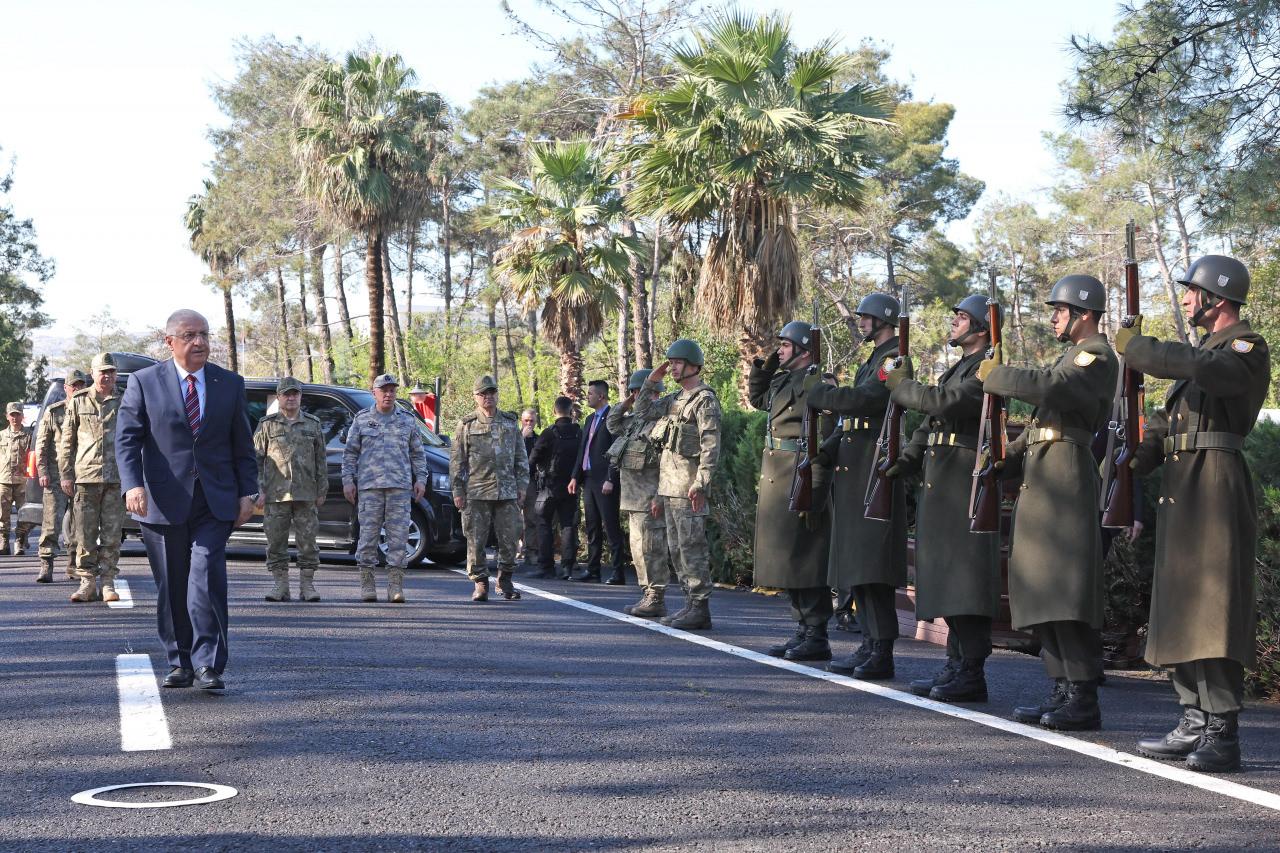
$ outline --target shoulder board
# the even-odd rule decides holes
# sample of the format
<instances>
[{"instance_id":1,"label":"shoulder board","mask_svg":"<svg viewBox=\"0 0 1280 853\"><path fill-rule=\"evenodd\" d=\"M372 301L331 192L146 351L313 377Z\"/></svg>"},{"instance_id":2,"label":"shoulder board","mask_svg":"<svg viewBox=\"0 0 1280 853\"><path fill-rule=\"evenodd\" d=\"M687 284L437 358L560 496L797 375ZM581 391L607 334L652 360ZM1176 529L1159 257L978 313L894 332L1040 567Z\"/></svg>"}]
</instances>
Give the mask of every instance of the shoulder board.
<instances>
[{"instance_id":1,"label":"shoulder board","mask_svg":"<svg viewBox=\"0 0 1280 853\"><path fill-rule=\"evenodd\" d=\"M47 410L51 410L59 408L65 408L69 398L63 398L63 399L51 404L47 408Z\"/></svg>"},{"instance_id":2,"label":"shoulder board","mask_svg":"<svg viewBox=\"0 0 1280 853\"><path fill-rule=\"evenodd\" d=\"M1231 342L1231 349L1239 353L1245 354L1250 352L1254 347L1254 342L1241 338L1237 338Z\"/></svg>"},{"instance_id":3,"label":"shoulder board","mask_svg":"<svg viewBox=\"0 0 1280 853\"><path fill-rule=\"evenodd\" d=\"M514 412L506 411L499 411L499 416L503 418L514 422L518 422L519 418Z\"/></svg>"},{"instance_id":4,"label":"shoulder board","mask_svg":"<svg viewBox=\"0 0 1280 853\"><path fill-rule=\"evenodd\" d=\"M93 386L91 385L85 387L74 392L72 396L73 398L78 397L85 396L93 390Z\"/></svg>"},{"instance_id":5,"label":"shoulder board","mask_svg":"<svg viewBox=\"0 0 1280 853\"><path fill-rule=\"evenodd\" d=\"M310 413L302 412L303 419L308 419L317 423L321 423L320 419L316 416Z\"/></svg>"},{"instance_id":6,"label":"shoulder board","mask_svg":"<svg viewBox=\"0 0 1280 853\"><path fill-rule=\"evenodd\" d=\"M1093 363L1099 356L1083 350L1080 350L1073 359L1074 364L1079 367L1087 367Z\"/></svg>"},{"instance_id":7,"label":"shoulder board","mask_svg":"<svg viewBox=\"0 0 1280 853\"><path fill-rule=\"evenodd\" d=\"M465 424L470 423L478 419L479 413L473 412L462 418L461 423Z\"/></svg>"}]
</instances>

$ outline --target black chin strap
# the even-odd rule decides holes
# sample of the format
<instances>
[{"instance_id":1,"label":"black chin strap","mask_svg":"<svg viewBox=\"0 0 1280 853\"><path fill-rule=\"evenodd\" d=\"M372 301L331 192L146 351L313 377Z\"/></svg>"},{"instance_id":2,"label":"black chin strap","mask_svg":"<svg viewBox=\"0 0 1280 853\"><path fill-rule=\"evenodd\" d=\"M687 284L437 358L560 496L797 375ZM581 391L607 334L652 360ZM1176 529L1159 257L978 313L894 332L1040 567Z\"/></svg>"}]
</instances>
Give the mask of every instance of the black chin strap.
<instances>
[{"instance_id":1,"label":"black chin strap","mask_svg":"<svg viewBox=\"0 0 1280 853\"><path fill-rule=\"evenodd\" d=\"M1201 306L1192 317L1190 323L1195 327L1200 327L1205 313L1218 305L1220 301L1220 297L1207 291L1201 290Z\"/></svg>"},{"instance_id":2,"label":"black chin strap","mask_svg":"<svg viewBox=\"0 0 1280 853\"><path fill-rule=\"evenodd\" d=\"M1084 314L1084 310L1076 307L1069 307L1070 320L1062 333L1057 338L1059 342L1065 343L1070 341L1072 332L1075 326Z\"/></svg>"},{"instance_id":3,"label":"black chin strap","mask_svg":"<svg viewBox=\"0 0 1280 853\"><path fill-rule=\"evenodd\" d=\"M882 328L891 325L885 321L878 320L880 319L872 315L862 315L867 316L871 319L873 324L870 332L864 336L864 342L872 342Z\"/></svg>"}]
</instances>

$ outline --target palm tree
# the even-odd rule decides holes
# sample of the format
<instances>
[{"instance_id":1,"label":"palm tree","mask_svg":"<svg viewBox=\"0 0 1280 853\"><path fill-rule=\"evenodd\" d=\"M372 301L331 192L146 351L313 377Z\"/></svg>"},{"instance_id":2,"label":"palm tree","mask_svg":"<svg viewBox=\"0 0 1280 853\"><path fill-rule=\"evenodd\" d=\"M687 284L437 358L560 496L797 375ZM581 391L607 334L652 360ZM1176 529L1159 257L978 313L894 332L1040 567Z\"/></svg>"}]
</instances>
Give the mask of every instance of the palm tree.
<instances>
[{"instance_id":1,"label":"palm tree","mask_svg":"<svg viewBox=\"0 0 1280 853\"><path fill-rule=\"evenodd\" d=\"M216 185L212 181L204 180L204 193L193 195L189 198L184 222L188 231L190 247L209 268L212 281L222 292L229 358L229 370L239 372L234 309L232 295L235 279L232 273L242 253L240 248L233 245L231 241L218 238L214 215L211 211Z\"/></svg>"},{"instance_id":2,"label":"palm tree","mask_svg":"<svg viewBox=\"0 0 1280 853\"><path fill-rule=\"evenodd\" d=\"M841 88L838 81L850 71L850 59L829 40L802 52L792 44L788 20L776 14L754 18L732 11L717 14L691 44L675 48L672 57L680 72L671 88L641 94L625 117L639 126L637 139L621 148L618 165L631 168L634 185L626 204L636 214L663 217L679 225L714 219L715 226L700 273L698 307L716 330L736 335L744 364L762 351L780 322L790 318L799 290L801 269L795 223L796 205L801 203L857 209L861 201L868 128L888 124L886 99L879 91L858 85Z\"/></svg>"},{"instance_id":3,"label":"palm tree","mask_svg":"<svg viewBox=\"0 0 1280 853\"><path fill-rule=\"evenodd\" d=\"M518 229L494 255L498 270L509 278L514 294L532 309L540 306L543 335L561 354L561 394L582 400L584 382L582 348L602 331L606 315L620 304L615 285L627 275L629 258L642 248L636 239L620 235L613 230L625 213L619 196L587 140L534 143L530 148L530 173L528 185L504 178L498 180L485 225Z\"/></svg>"},{"instance_id":4,"label":"palm tree","mask_svg":"<svg viewBox=\"0 0 1280 853\"><path fill-rule=\"evenodd\" d=\"M299 164L301 187L305 195L343 225L364 234L366 242L365 272L370 328L369 381L385 370L382 251L387 232L402 223L408 200L405 190L425 176L434 149L425 143L429 129L440 124L446 108L440 95L411 88L417 78L398 55L351 53L342 64L330 63L306 75L295 98L295 115L299 123L295 136L294 152Z\"/></svg>"}]
</instances>

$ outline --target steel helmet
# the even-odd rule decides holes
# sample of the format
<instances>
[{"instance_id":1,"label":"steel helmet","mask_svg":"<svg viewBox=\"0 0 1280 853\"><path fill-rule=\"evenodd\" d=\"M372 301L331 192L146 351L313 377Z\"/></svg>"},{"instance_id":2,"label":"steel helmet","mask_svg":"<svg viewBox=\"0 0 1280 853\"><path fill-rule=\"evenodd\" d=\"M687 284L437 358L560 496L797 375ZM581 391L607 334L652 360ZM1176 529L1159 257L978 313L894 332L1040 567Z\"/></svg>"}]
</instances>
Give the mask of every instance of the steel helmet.
<instances>
[{"instance_id":1,"label":"steel helmet","mask_svg":"<svg viewBox=\"0 0 1280 853\"><path fill-rule=\"evenodd\" d=\"M1177 279L1178 283L1189 286L1194 286L1238 304L1245 304L1250 282L1250 276L1244 264L1232 257L1220 255L1206 255L1195 260L1183 275Z\"/></svg>"},{"instance_id":2,"label":"steel helmet","mask_svg":"<svg viewBox=\"0 0 1280 853\"><path fill-rule=\"evenodd\" d=\"M689 339L678 339L671 344L664 355L668 360L679 359L696 366L702 367L705 361L703 351L697 343Z\"/></svg>"},{"instance_id":3,"label":"steel helmet","mask_svg":"<svg viewBox=\"0 0 1280 853\"><path fill-rule=\"evenodd\" d=\"M787 340L804 350L813 352L812 324L798 320L787 323L778 333L777 338L781 340Z\"/></svg>"},{"instance_id":4,"label":"steel helmet","mask_svg":"<svg viewBox=\"0 0 1280 853\"><path fill-rule=\"evenodd\" d=\"M991 301L985 294L970 294L951 308L953 312L963 311L971 317L981 329L988 330L988 307ZM997 304L996 306L997 322L1002 325L1003 319L1003 308Z\"/></svg>"},{"instance_id":5,"label":"steel helmet","mask_svg":"<svg viewBox=\"0 0 1280 853\"><path fill-rule=\"evenodd\" d=\"M630 376L627 385L628 392L640 390L653 370L647 369L639 369L633 372Z\"/></svg>"},{"instance_id":6,"label":"steel helmet","mask_svg":"<svg viewBox=\"0 0 1280 853\"><path fill-rule=\"evenodd\" d=\"M1062 277L1055 283L1045 304L1052 306L1062 304L1082 309L1105 313L1106 309L1105 286L1095 277L1082 274L1074 274Z\"/></svg>"},{"instance_id":7,"label":"steel helmet","mask_svg":"<svg viewBox=\"0 0 1280 853\"><path fill-rule=\"evenodd\" d=\"M896 327L899 323L901 311L901 305L895 297L881 293L872 293L864 297L857 306L855 314L872 317Z\"/></svg>"}]
</instances>

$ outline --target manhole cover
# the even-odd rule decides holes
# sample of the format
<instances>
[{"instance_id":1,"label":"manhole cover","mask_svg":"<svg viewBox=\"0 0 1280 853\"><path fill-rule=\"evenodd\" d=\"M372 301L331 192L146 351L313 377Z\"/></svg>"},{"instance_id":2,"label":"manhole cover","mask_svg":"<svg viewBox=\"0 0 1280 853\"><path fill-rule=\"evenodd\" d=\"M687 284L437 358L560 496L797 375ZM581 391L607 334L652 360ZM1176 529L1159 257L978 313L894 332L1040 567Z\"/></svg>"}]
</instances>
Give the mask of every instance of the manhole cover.
<instances>
[{"instance_id":1,"label":"manhole cover","mask_svg":"<svg viewBox=\"0 0 1280 853\"><path fill-rule=\"evenodd\" d=\"M81 804L112 808L162 808L203 804L225 800L237 795L237 790L229 786L209 783L164 781L160 782L129 783L106 786L78 793L72 796L72 801ZM176 792L180 797L183 792L150 790L143 789L196 789L210 791L206 796L178 799L172 797ZM127 799L110 799L99 796L118 791L129 791L123 795Z\"/></svg>"}]
</instances>

